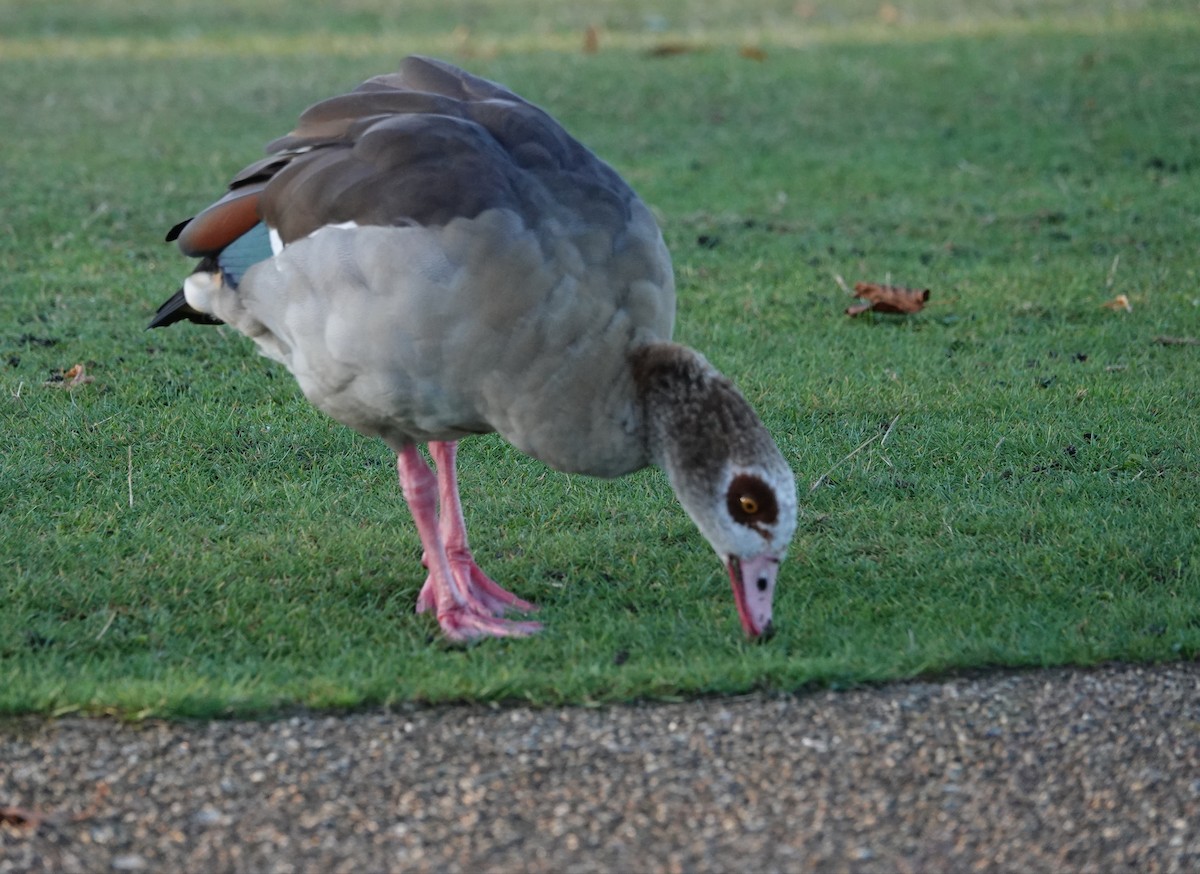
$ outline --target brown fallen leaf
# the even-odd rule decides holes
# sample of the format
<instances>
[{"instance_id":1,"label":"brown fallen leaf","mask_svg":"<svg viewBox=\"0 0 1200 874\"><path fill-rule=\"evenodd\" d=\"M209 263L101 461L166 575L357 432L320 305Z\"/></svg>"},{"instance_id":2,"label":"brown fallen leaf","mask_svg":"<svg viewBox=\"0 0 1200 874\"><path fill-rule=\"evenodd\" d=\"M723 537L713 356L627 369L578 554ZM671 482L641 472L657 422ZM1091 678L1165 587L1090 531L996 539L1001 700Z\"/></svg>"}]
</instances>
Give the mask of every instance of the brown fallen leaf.
<instances>
[{"instance_id":1,"label":"brown fallen leaf","mask_svg":"<svg viewBox=\"0 0 1200 874\"><path fill-rule=\"evenodd\" d=\"M1132 307L1128 298L1125 294L1121 294L1101 305L1104 307L1113 310L1123 310L1127 312L1132 312Z\"/></svg>"},{"instance_id":2,"label":"brown fallen leaf","mask_svg":"<svg viewBox=\"0 0 1200 874\"><path fill-rule=\"evenodd\" d=\"M1153 342L1160 345L1180 345L1195 346L1200 345L1200 338L1190 337L1182 337L1161 335L1153 338Z\"/></svg>"},{"instance_id":3,"label":"brown fallen leaf","mask_svg":"<svg viewBox=\"0 0 1200 874\"><path fill-rule=\"evenodd\" d=\"M71 389L83 384L94 382L94 377L87 374L84 364L78 363L65 371L54 374L43 384L67 389Z\"/></svg>"},{"instance_id":4,"label":"brown fallen leaf","mask_svg":"<svg viewBox=\"0 0 1200 874\"><path fill-rule=\"evenodd\" d=\"M683 42L670 41L659 43L647 50L647 54L652 57L670 57L685 54L703 51L702 47L697 45Z\"/></svg>"},{"instance_id":5,"label":"brown fallen leaf","mask_svg":"<svg viewBox=\"0 0 1200 874\"><path fill-rule=\"evenodd\" d=\"M767 54L765 50L757 46L747 44L743 45L739 48L739 55L743 58L759 62L764 62L767 58Z\"/></svg>"},{"instance_id":6,"label":"brown fallen leaf","mask_svg":"<svg viewBox=\"0 0 1200 874\"><path fill-rule=\"evenodd\" d=\"M902 14L899 8L890 2L884 2L878 9L878 17L881 22L888 25L894 25L900 22Z\"/></svg>"},{"instance_id":7,"label":"brown fallen leaf","mask_svg":"<svg viewBox=\"0 0 1200 874\"><path fill-rule=\"evenodd\" d=\"M586 54L594 54L598 52L599 48L599 33L598 28L594 25L588 25L584 34L583 52Z\"/></svg>"},{"instance_id":8,"label":"brown fallen leaf","mask_svg":"<svg viewBox=\"0 0 1200 874\"><path fill-rule=\"evenodd\" d=\"M929 299L930 289L915 289L899 286L859 282L854 286L854 296L865 302L852 305L845 310L846 315L855 316L870 310L878 312L898 314L912 314L920 311Z\"/></svg>"}]
</instances>

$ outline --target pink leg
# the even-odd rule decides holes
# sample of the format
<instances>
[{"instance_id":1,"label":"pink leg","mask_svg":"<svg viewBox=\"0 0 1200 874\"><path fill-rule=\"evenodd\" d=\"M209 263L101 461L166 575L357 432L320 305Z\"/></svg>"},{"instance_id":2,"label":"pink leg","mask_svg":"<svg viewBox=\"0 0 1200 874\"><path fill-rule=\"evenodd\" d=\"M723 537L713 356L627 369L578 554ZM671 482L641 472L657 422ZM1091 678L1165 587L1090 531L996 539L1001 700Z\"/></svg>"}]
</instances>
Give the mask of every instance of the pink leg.
<instances>
[{"instance_id":1,"label":"pink leg","mask_svg":"<svg viewBox=\"0 0 1200 874\"><path fill-rule=\"evenodd\" d=\"M437 506L438 486L437 480L415 446L409 445L398 454L397 466L402 490L414 518L424 549L424 560L430 572L418 602L418 610L435 608L439 623L446 635L453 640L465 640L486 636L528 635L540 630L540 624L533 622L519 622L498 618L470 584L464 585L452 569L439 523Z\"/></svg>"},{"instance_id":2,"label":"pink leg","mask_svg":"<svg viewBox=\"0 0 1200 874\"><path fill-rule=\"evenodd\" d=\"M525 613L536 612L538 608L501 587L486 575L475 562L469 548L456 473L456 442L430 442L429 449L437 470L439 502L439 530L453 574L462 589L473 592L494 616L502 616L507 609ZM430 587L428 580L418 600L418 613L431 606L426 593Z\"/></svg>"}]
</instances>

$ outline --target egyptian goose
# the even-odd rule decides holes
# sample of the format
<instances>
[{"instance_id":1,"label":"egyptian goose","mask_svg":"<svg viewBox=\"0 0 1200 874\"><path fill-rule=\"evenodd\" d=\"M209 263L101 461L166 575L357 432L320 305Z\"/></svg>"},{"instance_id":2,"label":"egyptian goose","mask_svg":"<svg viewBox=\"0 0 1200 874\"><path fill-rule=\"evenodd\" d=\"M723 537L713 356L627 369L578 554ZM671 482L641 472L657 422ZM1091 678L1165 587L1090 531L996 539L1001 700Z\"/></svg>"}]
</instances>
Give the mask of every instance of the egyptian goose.
<instances>
[{"instance_id":1,"label":"egyptian goose","mask_svg":"<svg viewBox=\"0 0 1200 874\"><path fill-rule=\"evenodd\" d=\"M469 551L456 478L456 440L495 430L522 451L561 471L613 478L655 463L664 469L681 503L728 568L741 625L752 639L770 630L777 571L794 531L797 505L793 473L751 406L698 352L671 342L675 286L669 255L652 214L621 178L544 112L502 87L436 60L410 56L397 71L305 110L293 132L269 144L267 157L237 173L223 198L171 230L166 238L200 261L181 289L158 309L150 328L185 320L207 324L227 323L254 340L263 354L288 368L311 403L359 432L380 437L397 453L400 485L419 532L428 573L415 609L434 612L445 635L454 640L534 633L540 624L503 615L537 609L485 576ZM418 451L426 443L437 474Z\"/></svg>"}]
</instances>

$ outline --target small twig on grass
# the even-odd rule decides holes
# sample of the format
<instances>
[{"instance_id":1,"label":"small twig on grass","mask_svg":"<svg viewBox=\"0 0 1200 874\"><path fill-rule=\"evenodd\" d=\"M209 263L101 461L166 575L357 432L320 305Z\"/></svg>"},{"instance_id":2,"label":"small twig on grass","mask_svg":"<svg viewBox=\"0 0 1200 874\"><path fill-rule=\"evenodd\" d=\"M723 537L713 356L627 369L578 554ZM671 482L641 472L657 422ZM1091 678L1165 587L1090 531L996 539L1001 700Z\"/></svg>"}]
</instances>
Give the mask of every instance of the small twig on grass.
<instances>
[{"instance_id":1,"label":"small twig on grass","mask_svg":"<svg viewBox=\"0 0 1200 874\"><path fill-rule=\"evenodd\" d=\"M881 448L891 434L900 416L898 413L891 421L887 427L880 441Z\"/></svg>"},{"instance_id":2,"label":"small twig on grass","mask_svg":"<svg viewBox=\"0 0 1200 874\"><path fill-rule=\"evenodd\" d=\"M809 489L810 493L814 491L827 481L829 475L841 465L855 456L872 442L877 439L879 435L875 434L865 440L857 447L847 455L837 462L815 480L811 485Z\"/></svg>"},{"instance_id":3,"label":"small twig on grass","mask_svg":"<svg viewBox=\"0 0 1200 874\"><path fill-rule=\"evenodd\" d=\"M1188 336L1173 336L1162 335L1152 338L1155 344L1167 346L1174 345L1186 345L1191 346L1200 345L1200 339Z\"/></svg>"},{"instance_id":4,"label":"small twig on grass","mask_svg":"<svg viewBox=\"0 0 1200 874\"><path fill-rule=\"evenodd\" d=\"M134 505L132 478L133 467L132 466L132 446L127 446L128 459L127 478L129 507L132 508Z\"/></svg>"},{"instance_id":5,"label":"small twig on grass","mask_svg":"<svg viewBox=\"0 0 1200 874\"><path fill-rule=\"evenodd\" d=\"M1111 291L1115 281L1115 277L1120 259L1120 255L1119 253L1114 256L1113 261L1107 276L1105 285L1106 289Z\"/></svg>"},{"instance_id":6,"label":"small twig on grass","mask_svg":"<svg viewBox=\"0 0 1200 874\"><path fill-rule=\"evenodd\" d=\"M103 627L96 637L97 642L103 638L115 620L116 612L115 610L110 610L108 618Z\"/></svg>"},{"instance_id":7,"label":"small twig on grass","mask_svg":"<svg viewBox=\"0 0 1200 874\"><path fill-rule=\"evenodd\" d=\"M879 438L881 445L890 435L899 417L898 413L891 421L882 435L874 434L862 442L853 450L833 465L813 482L809 489L810 494L826 482L831 473L843 464L853 458L874 441Z\"/></svg>"}]
</instances>

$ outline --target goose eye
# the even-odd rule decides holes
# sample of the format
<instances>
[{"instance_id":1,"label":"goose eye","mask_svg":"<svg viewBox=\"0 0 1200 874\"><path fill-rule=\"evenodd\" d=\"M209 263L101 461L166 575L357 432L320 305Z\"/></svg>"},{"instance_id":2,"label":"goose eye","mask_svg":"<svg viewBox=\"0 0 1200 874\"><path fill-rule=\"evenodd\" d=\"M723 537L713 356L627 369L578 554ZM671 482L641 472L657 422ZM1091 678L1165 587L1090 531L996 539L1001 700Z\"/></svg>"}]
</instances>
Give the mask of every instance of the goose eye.
<instances>
[{"instance_id":1,"label":"goose eye","mask_svg":"<svg viewBox=\"0 0 1200 874\"><path fill-rule=\"evenodd\" d=\"M740 474L735 476L726 493L726 505L729 513L734 521L760 531L776 522L778 515L778 508L774 492L762 479L752 474Z\"/></svg>"}]
</instances>

